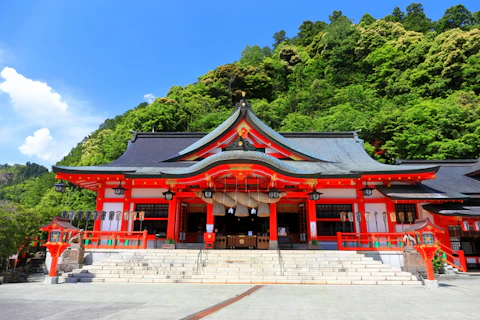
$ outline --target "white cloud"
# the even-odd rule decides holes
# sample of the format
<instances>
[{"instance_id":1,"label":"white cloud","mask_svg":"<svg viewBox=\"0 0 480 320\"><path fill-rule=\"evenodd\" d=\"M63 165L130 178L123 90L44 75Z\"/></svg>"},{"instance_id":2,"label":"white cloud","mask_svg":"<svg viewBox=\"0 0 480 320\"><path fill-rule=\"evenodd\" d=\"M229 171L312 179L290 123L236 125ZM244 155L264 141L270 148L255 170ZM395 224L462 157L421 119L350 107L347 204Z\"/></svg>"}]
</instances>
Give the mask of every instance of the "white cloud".
<instances>
[{"instance_id":1,"label":"white cloud","mask_svg":"<svg viewBox=\"0 0 480 320\"><path fill-rule=\"evenodd\" d=\"M154 101L156 97L154 96L156 95L154 95L150 93L151 94L146 94L144 95L144 99L150 104Z\"/></svg>"},{"instance_id":2,"label":"white cloud","mask_svg":"<svg viewBox=\"0 0 480 320\"><path fill-rule=\"evenodd\" d=\"M70 151L73 147L97 128L105 118L92 114L85 102L72 99L65 99L45 82L30 79L20 74L13 68L5 67L0 73L0 79L5 79L0 84L0 93L8 93L8 99L0 99L0 127L7 132L15 132L15 137L27 137L18 139L16 146L24 155L38 158L40 162L46 165L50 165L58 161ZM3 105L11 107L4 110ZM6 145L0 142L5 150Z\"/></svg>"},{"instance_id":3,"label":"white cloud","mask_svg":"<svg viewBox=\"0 0 480 320\"><path fill-rule=\"evenodd\" d=\"M48 123L52 118L52 116L64 115L67 111L68 105L63 101L58 93L53 92L51 88L46 83L29 79L20 74L13 68L5 67L0 74L5 81L0 84L0 91L9 94L11 103L14 109L23 116L27 118L31 118Z\"/></svg>"},{"instance_id":4,"label":"white cloud","mask_svg":"<svg viewBox=\"0 0 480 320\"><path fill-rule=\"evenodd\" d=\"M52 160L53 156L50 149L53 139L48 128L41 128L35 132L33 136L28 136L25 140L24 144L19 147L19 150L24 154L30 156L36 156L42 159L47 161Z\"/></svg>"}]
</instances>

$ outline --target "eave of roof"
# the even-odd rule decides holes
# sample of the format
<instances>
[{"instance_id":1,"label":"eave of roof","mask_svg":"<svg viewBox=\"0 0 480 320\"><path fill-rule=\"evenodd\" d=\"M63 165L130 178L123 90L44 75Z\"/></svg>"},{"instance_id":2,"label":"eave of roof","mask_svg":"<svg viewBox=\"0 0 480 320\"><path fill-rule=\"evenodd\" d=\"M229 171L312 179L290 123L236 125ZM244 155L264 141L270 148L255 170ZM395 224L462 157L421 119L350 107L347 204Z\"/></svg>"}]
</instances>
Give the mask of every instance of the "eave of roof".
<instances>
[{"instance_id":1,"label":"eave of roof","mask_svg":"<svg viewBox=\"0 0 480 320\"><path fill-rule=\"evenodd\" d=\"M464 206L459 203L447 203L443 204L428 204L421 206L427 211L442 215L449 216L473 216L477 217L480 216L480 206Z\"/></svg>"},{"instance_id":2,"label":"eave of roof","mask_svg":"<svg viewBox=\"0 0 480 320\"><path fill-rule=\"evenodd\" d=\"M436 190L431 189L423 185L392 185L391 187L385 186L377 186L376 189L384 195L389 198L393 200L428 200L426 201L435 200L465 200L469 198L469 197L457 192L458 193L446 193L440 192Z\"/></svg>"}]
</instances>

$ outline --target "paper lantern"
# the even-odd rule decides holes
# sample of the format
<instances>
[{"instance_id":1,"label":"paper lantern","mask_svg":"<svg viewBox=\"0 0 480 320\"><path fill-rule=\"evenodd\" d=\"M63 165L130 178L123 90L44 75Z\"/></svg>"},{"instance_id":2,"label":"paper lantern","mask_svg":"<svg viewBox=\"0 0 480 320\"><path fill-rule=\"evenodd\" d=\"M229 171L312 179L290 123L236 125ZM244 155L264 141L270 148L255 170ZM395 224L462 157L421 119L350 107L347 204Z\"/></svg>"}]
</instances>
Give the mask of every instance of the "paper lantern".
<instances>
[{"instance_id":1,"label":"paper lantern","mask_svg":"<svg viewBox=\"0 0 480 320\"><path fill-rule=\"evenodd\" d=\"M474 230L478 232L480 231L480 221L475 221L474 224Z\"/></svg>"}]
</instances>

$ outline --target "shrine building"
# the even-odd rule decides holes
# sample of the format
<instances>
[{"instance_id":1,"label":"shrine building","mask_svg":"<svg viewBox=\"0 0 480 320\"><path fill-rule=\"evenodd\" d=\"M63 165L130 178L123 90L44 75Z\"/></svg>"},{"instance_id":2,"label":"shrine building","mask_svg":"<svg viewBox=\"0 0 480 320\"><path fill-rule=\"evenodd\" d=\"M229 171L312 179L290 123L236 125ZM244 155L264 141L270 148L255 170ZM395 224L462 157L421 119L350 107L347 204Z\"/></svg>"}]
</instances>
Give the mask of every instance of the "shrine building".
<instances>
[{"instance_id":1,"label":"shrine building","mask_svg":"<svg viewBox=\"0 0 480 320\"><path fill-rule=\"evenodd\" d=\"M279 133L268 126L255 115L245 96L235 107L231 116L210 133L162 132L143 133L135 132L124 154L114 162L104 165L75 167L55 166L56 178L96 192L96 213L103 214L103 218L95 220L94 231L148 231L148 247L153 247L157 241L173 240L188 247L202 246L205 232L216 234L217 248L240 248L275 249L283 245L301 249L314 240L319 242L323 249L338 249L337 233L388 233L400 232L417 220L428 217L437 224L448 227L441 215L441 209L450 206L457 209L471 197L451 188L442 192L423 183L434 179L441 165L437 163L410 163L402 165L388 165L377 162L368 155L356 132L297 132ZM463 218L447 218L458 226ZM478 220L479 214L471 216L471 226ZM110 214L117 214L117 222ZM450 245L447 233L445 242Z\"/></svg>"}]
</instances>

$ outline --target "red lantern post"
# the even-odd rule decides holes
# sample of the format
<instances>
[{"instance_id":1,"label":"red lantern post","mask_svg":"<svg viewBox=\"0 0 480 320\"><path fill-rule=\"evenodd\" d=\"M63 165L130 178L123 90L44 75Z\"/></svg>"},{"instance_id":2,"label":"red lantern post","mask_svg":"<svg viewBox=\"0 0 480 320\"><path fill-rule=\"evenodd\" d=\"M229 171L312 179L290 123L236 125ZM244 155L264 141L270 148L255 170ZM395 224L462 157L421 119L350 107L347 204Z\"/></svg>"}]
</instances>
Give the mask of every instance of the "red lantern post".
<instances>
[{"instance_id":1,"label":"red lantern post","mask_svg":"<svg viewBox=\"0 0 480 320\"><path fill-rule=\"evenodd\" d=\"M48 232L48 240L45 244L45 246L49 251L51 255L52 259L50 268L49 277L45 281L46 284L54 284L58 282L57 273L57 269L58 261L65 249L70 246L69 240L71 236L78 232L79 229L70 224L69 220L62 218L58 217L54 217L54 219L48 224L40 228L40 230Z\"/></svg>"}]
</instances>

